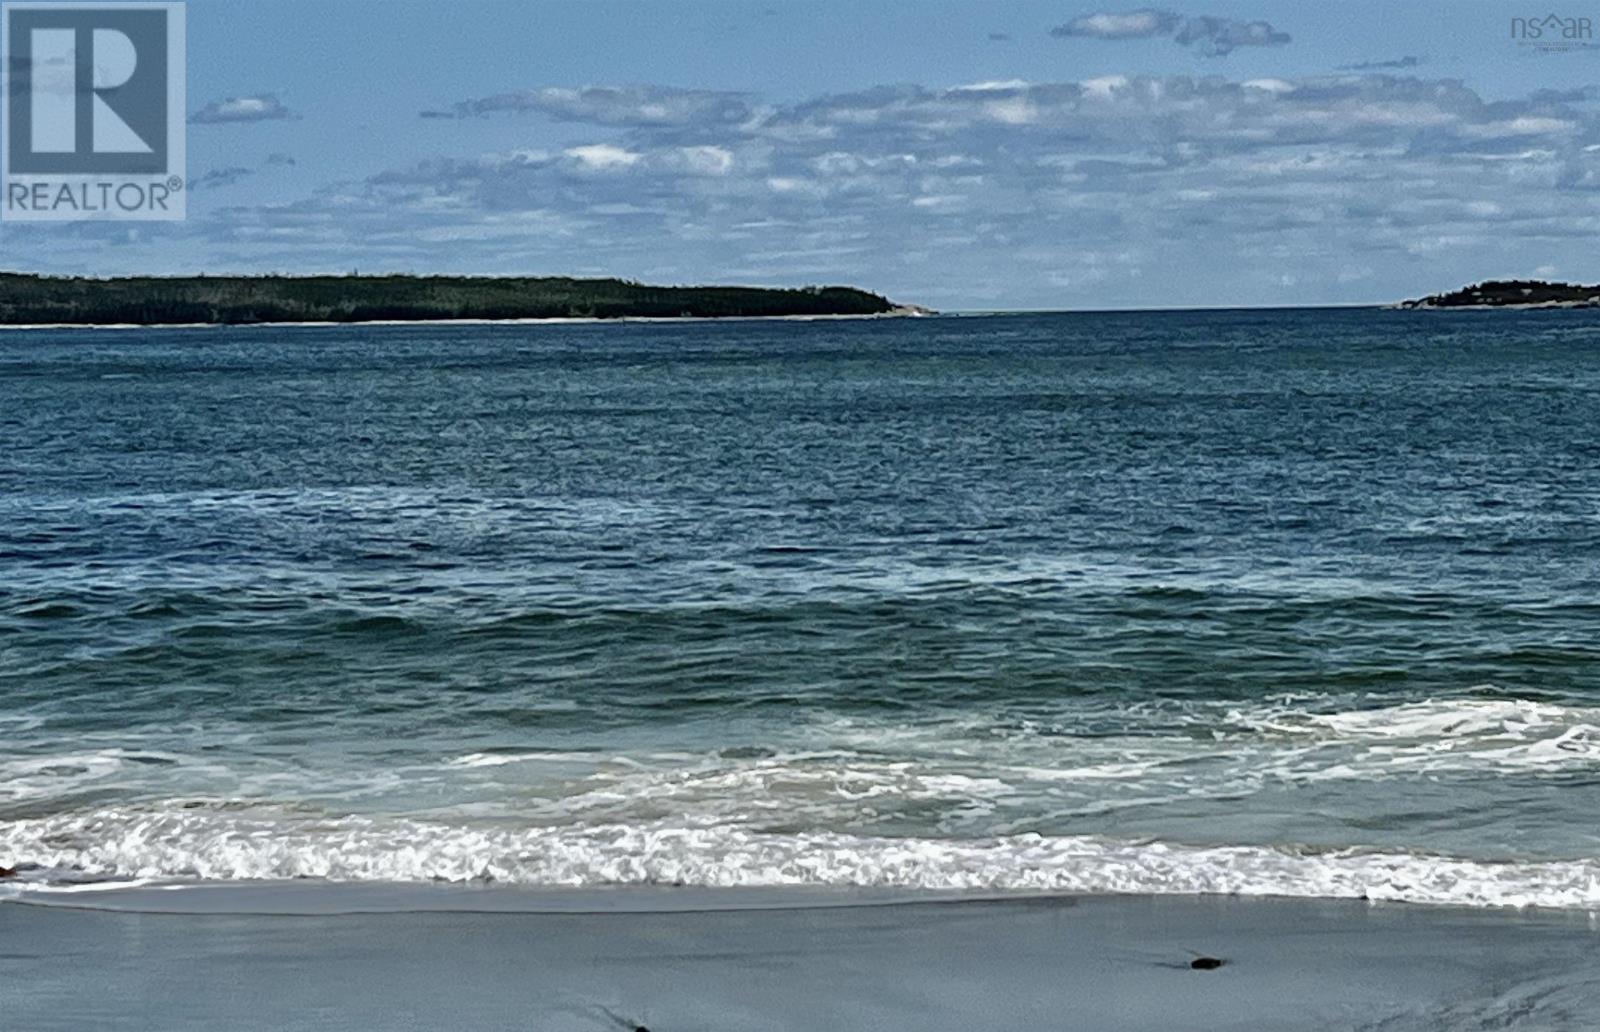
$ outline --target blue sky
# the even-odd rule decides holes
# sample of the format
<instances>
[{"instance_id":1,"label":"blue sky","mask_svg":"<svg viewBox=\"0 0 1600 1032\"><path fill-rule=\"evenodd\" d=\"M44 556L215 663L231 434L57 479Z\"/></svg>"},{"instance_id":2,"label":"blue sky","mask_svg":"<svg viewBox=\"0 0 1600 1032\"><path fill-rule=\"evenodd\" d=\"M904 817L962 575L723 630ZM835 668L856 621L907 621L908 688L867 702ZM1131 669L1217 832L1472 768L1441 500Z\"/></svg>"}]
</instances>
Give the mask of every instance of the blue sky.
<instances>
[{"instance_id":1,"label":"blue sky","mask_svg":"<svg viewBox=\"0 0 1600 1032\"><path fill-rule=\"evenodd\" d=\"M1011 2L500 2L496 0L189 0L189 217L185 224L0 224L0 267L69 273L386 271L614 275L659 282L852 283L944 309L1380 302L1500 275L1600 280L1600 46L1552 54L1511 40L1509 18L1550 13L1545 5L1472 2L1114 4Z\"/></svg>"}]
</instances>

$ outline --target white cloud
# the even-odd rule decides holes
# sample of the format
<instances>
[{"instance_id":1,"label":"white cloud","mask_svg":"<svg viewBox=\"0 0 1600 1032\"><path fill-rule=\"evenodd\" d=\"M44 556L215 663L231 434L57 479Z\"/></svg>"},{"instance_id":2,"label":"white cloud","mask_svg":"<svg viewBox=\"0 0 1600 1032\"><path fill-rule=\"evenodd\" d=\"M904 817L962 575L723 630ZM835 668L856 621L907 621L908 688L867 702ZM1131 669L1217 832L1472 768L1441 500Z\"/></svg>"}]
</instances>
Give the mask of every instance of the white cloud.
<instances>
[{"instance_id":1,"label":"white cloud","mask_svg":"<svg viewBox=\"0 0 1600 1032\"><path fill-rule=\"evenodd\" d=\"M779 194L807 195L817 197L824 196L827 192L825 188L813 181L804 178L791 176L772 176L765 180L766 185L771 192Z\"/></svg>"},{"instance_id":2,"label":"white cloud","mask_svg":"<svg viewBox=\"0 0 1600 1032\"><path fill-rule=\"evenodd\" d=\"M1079 17L1052 30L1051 35L1063 38L1078 37L1105 40L1124 40L1169 37L1181 45L1192 47L1210 56L1223 56L1242 46L1277 46L1289 43L1291 37L1264 21L1242 21L1209 15L1182 15L1165 10L1146 8L1127 12L1099 12Z\"/></svg>"},{"instance_id":3,"label":"white cloud","mask_svg":"<svg viewBox=\"0 0 1600 1032\"><path fill-rule=\"evenodd\" d=\"M1278 94L1292 93L1296 87L1293 83L1277 78L1262 78L1244 81L1243 85L1247 88L1261 90L1269 93Z\"/></svg>"},{"instance_id":4,"label":"white cloud","mask_svg":"<svg viewBox=\"0 0 1600 1032\"><path fill-rule=\"evenodd\" d=\"M725 148L707 145L680 148L677 152L687 170L698 174L716 176L727 175L733 168L735 163L733 154Z\"/></svg>"},{"instance_id":5,"label":"white cloud","mask_svg":"<svg viewBox=\"0 0 1600 1032\"><path fill-rule=\"evenodd\" d=\"M563 152L566 156L575 160L586 168L598 170L612 170L632 167L640 161L642 155L611 144L595 144L570 148Z\"/></svg>"},{"instance_id":6,"label":"white cloud","mask_svg":"<svg viewBox=\"0 0 1600 1032\"><path fill-rule=\"evenodd\" d=\"M1470 126L1465 130L1469 135L1485 138L1538 135L1566 134L1580 128L1574 122L1558 118L1522 116L1514 118Z\"/></svg>"},{"instance_id":7,"label":"white cloud","mask_svg":"<svg viewBox=\"0 0 1600 1032\"><path fill-rule=\"evenodd\" d=\"M994 121L1010 125L1023 125L1036 121L1039 116L1039 111L1026 97L1015 96L987 103L984 109Z\"/></svg>"},{"instance_id":8,"label":"white cloud","mask_svg":"<svg viewBox=\"0 0 1600 1032\"><path fill-rule=\"evenodd\" d=\"M1126 88L1129 84L1128 77L1121 75L1112 75L1084 80L1080 83L1087 95L1108 99L1112 97L1115 91Z\"/></svg>"},{"instance_id":9,"label":"white cloud","mask_svg":"<svg viewBox=\"0 0 1600 1032\"><path fill-rule=\"evenodd\" d=\"M189 117L190 124L247 123L289 119L297 117L272 94L259 94L236 97L230 97L224 100L210 102Z\"/></svg>"},{"instance_id":10,"label":"white cloud","mask_svg":"<svg viewBox=\"0 0 1600 1032\"><path fill-rule=\"evenodd\" d=\"M1181 19L1177 16L1167 12L1147 9L1120 14L1104 12L1079 17L1056 31L1059 36L1081 36L1105 39L1129 39L1171 34Z\"/></svg>"},{"instance_id":11,"label":"white cloud","mask_svg":"<svg viewBox=\"0 0 1600 1032\"><path fill-rule=\"evenodd\" d=\"M661 86L588 87L576 88L550 87L460 101L443 110L423 111L424 118L464 118L504 112L535 113L560 120L629 127L664 127L708 124L735 125L748 119L753 112L744 94L722 91L683 89Z\"/></svg>"},{"instance_id":12,"label":"white cloud","mask_svg":"<svg viewBox=\"0 0 1600 1032\"><path fill-rule=\"evenodd\" d=\"M1017 79L1010 80L993 80L961 85L953 88L953 92L985 92L1001 90L1006 91L1025 88L1029 85L1028 81Z\"/></svg>"}]
</instances>

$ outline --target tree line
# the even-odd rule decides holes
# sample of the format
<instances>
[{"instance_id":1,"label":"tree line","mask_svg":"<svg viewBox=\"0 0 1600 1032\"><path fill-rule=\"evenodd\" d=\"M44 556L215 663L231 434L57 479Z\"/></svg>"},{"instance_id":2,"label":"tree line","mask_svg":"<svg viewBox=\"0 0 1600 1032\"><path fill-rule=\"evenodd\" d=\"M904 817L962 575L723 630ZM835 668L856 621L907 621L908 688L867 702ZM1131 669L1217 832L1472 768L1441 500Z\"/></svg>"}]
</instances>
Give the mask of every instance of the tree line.
<instances>
[{"instance_id":1,"label":"tree line","mask_svg":"<svg viewBox=\"0 0 1600 1032\"><path fill-rule=\"evenodd\" d=\"M225 276L96 278L0 273L0 324L241 324L287 322L352 322L396 320L667 317L724 317L883 314L896 307L883 296L848 287L809 287L792 289L722 286L652 286L626 280L549 277L459 277L394 275L364 276Z\"/></svg>"}]
</instances>

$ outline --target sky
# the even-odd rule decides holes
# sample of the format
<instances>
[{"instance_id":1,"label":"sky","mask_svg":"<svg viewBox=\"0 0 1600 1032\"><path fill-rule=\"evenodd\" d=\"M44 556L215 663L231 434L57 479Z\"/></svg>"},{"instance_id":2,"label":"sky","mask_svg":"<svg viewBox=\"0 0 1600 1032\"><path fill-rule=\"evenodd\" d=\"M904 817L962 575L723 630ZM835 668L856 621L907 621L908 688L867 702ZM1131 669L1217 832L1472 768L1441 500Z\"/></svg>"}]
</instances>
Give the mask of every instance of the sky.
<instances>
[{"instance_id":1,"label":"sky","mask_svg":"<svg viewBox=\"0 0 1600 1032\"><path fill-rule=\"evenodd\" d=\"M942 310L1059 309L1386 302L1503 276L1600 282L1600 44L1553 53L1512 39L1511 17L1591 14L1567 2L1237 2L1107 5L1101 2L678 0L189 0L187 22L189 217L184 223L0 223L0 269L79 274L387 272L615 276L660 283L853 284Z\"/></svg>"}]
</instances>

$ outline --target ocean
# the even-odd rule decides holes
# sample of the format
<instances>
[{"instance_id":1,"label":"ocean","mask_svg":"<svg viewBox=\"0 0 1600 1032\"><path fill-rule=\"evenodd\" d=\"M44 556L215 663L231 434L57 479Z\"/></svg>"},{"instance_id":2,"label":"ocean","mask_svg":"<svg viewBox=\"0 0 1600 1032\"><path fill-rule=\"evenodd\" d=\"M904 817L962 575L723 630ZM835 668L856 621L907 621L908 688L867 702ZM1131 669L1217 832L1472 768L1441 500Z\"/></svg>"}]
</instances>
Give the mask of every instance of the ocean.
<instances>
[{"instance_id":1,"label":"ocean","mask_svg":"<svg viewBox=\"0 0 1600 1032\"><path fill-rule=\"evenodd\" d=\"M29 330L0 332L0 864L21 866L1 890L279 879L517 886L683 885L1111 893L1224 893L1600 909L1600 315L1582 311L1416 312L1343 309L1020 315L858 321Z\"/></svg>"}]
</instances>

